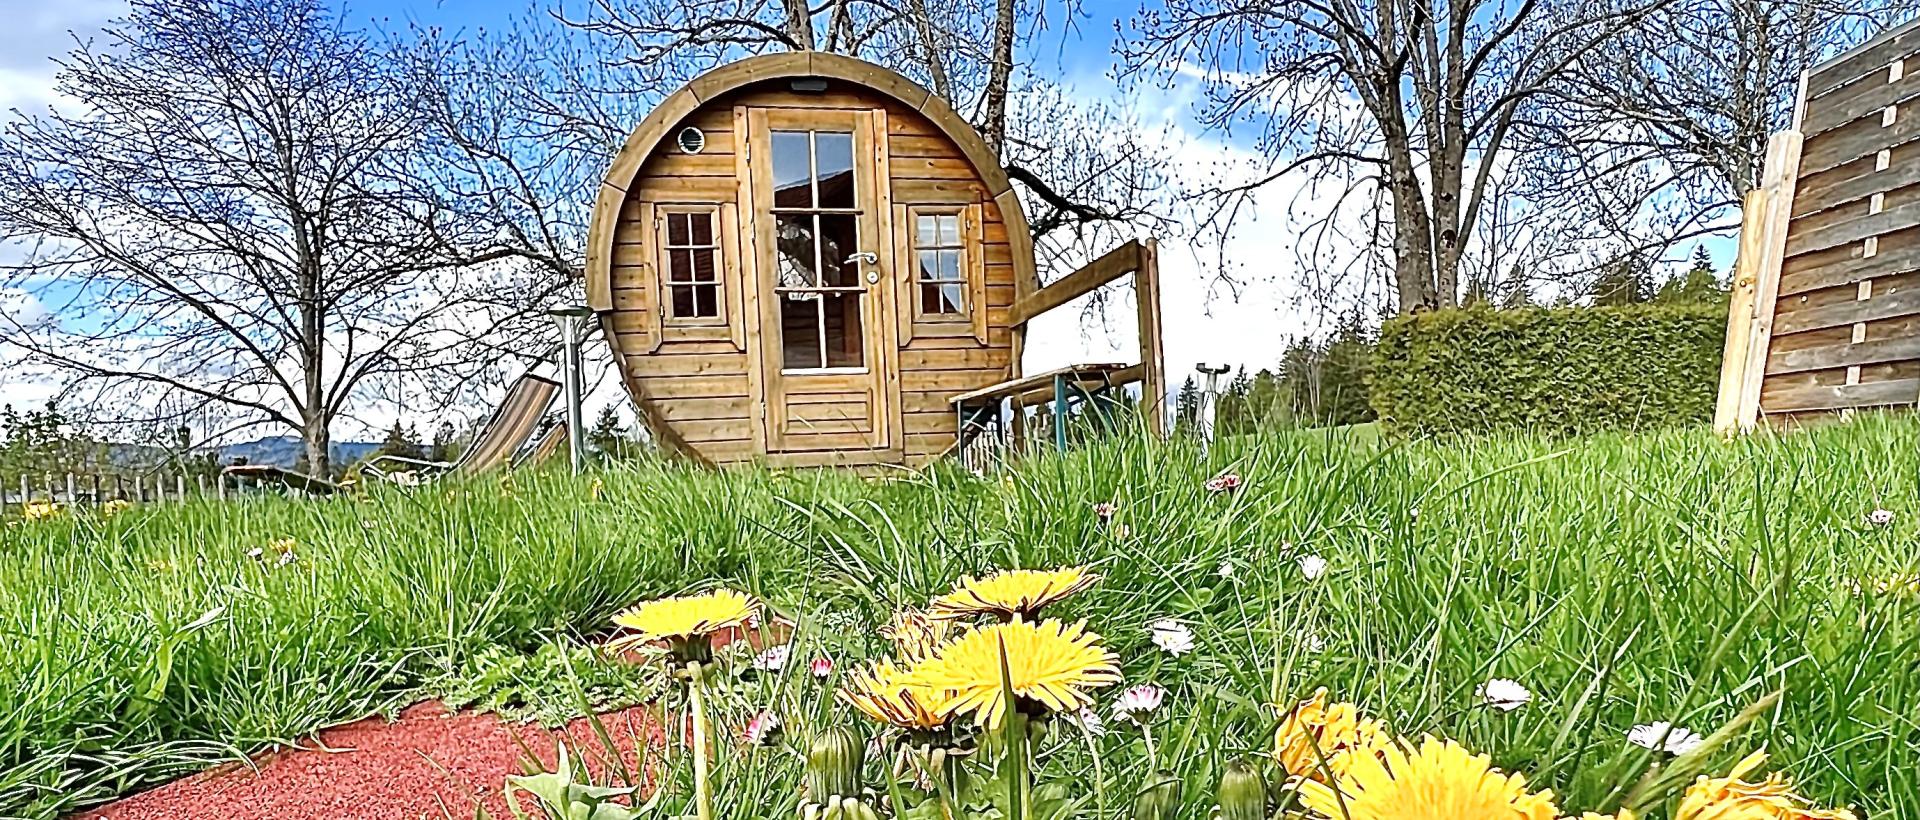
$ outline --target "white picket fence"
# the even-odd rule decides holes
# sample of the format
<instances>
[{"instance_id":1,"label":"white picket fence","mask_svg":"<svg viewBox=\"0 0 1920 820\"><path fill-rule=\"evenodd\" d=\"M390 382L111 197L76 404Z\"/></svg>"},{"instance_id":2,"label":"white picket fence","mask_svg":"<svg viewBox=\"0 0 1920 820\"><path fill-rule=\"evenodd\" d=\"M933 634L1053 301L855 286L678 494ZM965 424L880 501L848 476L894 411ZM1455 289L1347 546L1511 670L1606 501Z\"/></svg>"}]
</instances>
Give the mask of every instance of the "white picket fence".
<instances>
[{"instance_id":1,"label":"white picket fence","mask_svg":"<svg viewBox=\"0 0 1920 820\"><path fill-rule=\"evenodd\" d=\"M23 474L6 483L0 493L0 514L22 511L27 503L42 502L71 505L97 504L117 500L151 503L179 502L192 498L214 498L223 500L236 488L228 486L230 482L211 478L201 473L190 478L185 473L167 474L162 473L134 476L65 473L61 475L44 473L37 476Z\"/></svg>"}]
</instances>

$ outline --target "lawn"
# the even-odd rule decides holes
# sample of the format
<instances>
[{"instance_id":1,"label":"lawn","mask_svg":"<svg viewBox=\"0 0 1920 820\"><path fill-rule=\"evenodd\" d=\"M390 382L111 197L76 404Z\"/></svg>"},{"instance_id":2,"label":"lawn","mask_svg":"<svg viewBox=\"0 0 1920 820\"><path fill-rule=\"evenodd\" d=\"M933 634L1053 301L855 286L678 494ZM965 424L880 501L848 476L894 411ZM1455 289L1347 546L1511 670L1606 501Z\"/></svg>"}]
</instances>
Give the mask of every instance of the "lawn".
<instances>
[{"instance_id":1,"label":"lawn","mask_svg":"<svg viewBox=\"0 0 1920 820\"><path fill-rule=\"evenodd\" d=\"M1204 817L1224 764L1271 746L1275 711L1323 686L1410 737L1430 733L1457 740L1556 793L1564 811L1613 810L1664 756L1626 741L1633 726L1667 719L1707 735L1777 692L1779 698L1695 763L1717 773L1760 746L1815 800L1877 817L1920 817L1920 594L1884 579L1920 577L1920 424L1874 417L1809 432L1723 443L1700 431L1558 440L1518 437L1411 443L1338 433L1271 433L1200 448L1122 438L982 479L948 468L881 481L823 472L706 472L666 464L615 468L584 478L539 473L332 500L257 499L73 515L0 527L0 652L0 816L52 817L226 757L455 688L487 663L593 638L616 612L639 600L722 582L750 592L801 625L796 657L830 656L842 671L886 650L872 625L949 588L961 575L999 568L1088 564L1105 578L1050 613L1087 622L1119 656L1128 683L1152 681L1169 689L1154 754L1186 784L1184 817ZM1098 741L1059 744L1057 767L1091 795L1080 816L1117 816L1150 768L1141 734L1117 729ZM722 817L794 817L798 760L770 754L754 764L755 789L721 790ZM830 709L803 670L737 690L785 709ZM1178 657L1153 644L1146 624L1167 616L1190 626L1197 648ZM1493 677L1521 683L1533 698L1511 712L1488 707L1477 691ZM1238 491L1210 493L1203 484L1225 470L1244 478Z\"/></svg>"}]
</instances>

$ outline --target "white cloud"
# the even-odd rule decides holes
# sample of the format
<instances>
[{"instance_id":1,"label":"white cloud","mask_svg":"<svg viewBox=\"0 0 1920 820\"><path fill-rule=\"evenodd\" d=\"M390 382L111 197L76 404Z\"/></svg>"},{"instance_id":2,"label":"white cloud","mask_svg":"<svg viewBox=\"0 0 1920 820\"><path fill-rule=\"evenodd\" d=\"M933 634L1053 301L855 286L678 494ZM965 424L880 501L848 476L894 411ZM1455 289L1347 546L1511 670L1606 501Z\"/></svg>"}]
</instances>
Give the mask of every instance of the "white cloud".
<instances>
[{"instance_id":1,"label":"white cloud","mask_svg":"<svg viewBox=\"0 0 1920 820\"><path fill-rule=\"evenodd\" d=\"M52 59L66 55L80 40L93 39L108 20L125 13L127 5L121 0L0 0L0 19L8 20L8 25L0 27L0 116L15 108L30 112L58 103L61 99L53 87L57 66Z\"/></svg>"}]
</instances>

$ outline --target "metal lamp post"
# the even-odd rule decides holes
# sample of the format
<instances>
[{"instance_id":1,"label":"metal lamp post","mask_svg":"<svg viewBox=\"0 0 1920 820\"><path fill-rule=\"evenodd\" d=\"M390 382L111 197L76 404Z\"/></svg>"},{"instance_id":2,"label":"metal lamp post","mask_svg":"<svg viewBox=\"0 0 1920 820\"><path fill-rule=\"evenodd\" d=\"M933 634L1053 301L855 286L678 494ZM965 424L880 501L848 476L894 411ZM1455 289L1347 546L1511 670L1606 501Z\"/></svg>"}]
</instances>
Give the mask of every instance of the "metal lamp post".
<instances>
[{"instance_id":1,"label":"metal lamp post","mask_svg":"<svg viewBox=\"0 0 1920 820\"><path fill-rule=\"evenodd\" d=\"M588 319L593 316L593 309L584 305L567 305L547 311L558 327L561 337L559 368L562 372L566 415L568 445L572 470L576 475L582 471L585 459L582 410L582 365L581 348Z\"/></svg>"},{"instance_id":2,"label":"metal lamp post","mask_svg":"<svg viewBox=\"0 0 1920 820\"><path fill-rule=\"evenodd\" d=\"M1214 439L1217 405L1219 395L1218 378L1230 370L1230 366L1225 364L1210 366L1203 363L1196 365L1196 370L1204 376L1204 388L1201 394L1196 414L1196 425L1199 429L1201 441L1204 447L1210 446Z\"/></svg>"}]
</instances>

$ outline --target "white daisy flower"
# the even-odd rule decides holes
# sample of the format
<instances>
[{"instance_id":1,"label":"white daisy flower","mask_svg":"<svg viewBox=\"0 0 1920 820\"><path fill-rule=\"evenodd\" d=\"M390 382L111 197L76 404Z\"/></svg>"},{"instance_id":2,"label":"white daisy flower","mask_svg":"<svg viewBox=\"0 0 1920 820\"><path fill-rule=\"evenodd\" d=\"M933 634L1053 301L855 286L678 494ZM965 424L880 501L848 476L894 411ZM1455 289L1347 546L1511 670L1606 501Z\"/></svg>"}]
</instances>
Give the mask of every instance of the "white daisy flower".
<instances>
[{"instance_id":1,"label":"white daisy flower","mask_svg":"<svg viewBox=\"0 0 1920 820\"><path fill-rule=\"evenodd\" d=\"M1173 618L1161 618L1148 623L1147 627L1150 632L1152 643L1176 657L1192 651L1196 645L1193 634L1189 628Z\"/></svg>"},{"instance_id":2,"label":"white daisy flower","mask_svg":"<svg viewBox=\"0 0 1920 820\"><path fill-rule=\"evenodd\" d=\"M290 550L281 553L278 560L277 565L283 567L293 563L297 560L297 554Z\"/></svg>"},{"instance_id":3,"label":"white daisy flower","mask_svg":"<svg viewBox=\"0 0 1920 820\"><path fill-rule=\"evenodd\" d=\"M1108 732L1105 719L1101 718L1098 713L1089 707L1083 707L1075 712L1066 714L1065 719L1069 723L1077 726L1088 735L1096 738L1105 736Z\"/></svg>"},{"instance_id":4,"label":"white daisy flower","mask_svg":"<svg viewBox=\"0 0 1920 820\"><path fill-rule=\"evenodd\" d=\"M1666 721L1659 721L1649 724L1637 725L1627 732L1626 737L1629 742L1647 749L1663 750L1672 755L1679 756L1695 750L1705 743L1706 738L1684 727L1677 727Z\"/></svg>"},{"instance_id":5,"label":"white daisy flower","mask_svg":"<svg viewBox=\"0 0 1920 820\"><path fill-rule=\"evenodd\" d=\"M262 558L264 554L264 549L260 547L253 547L246 552L246 557L257 560Z\"/></svg>"},{"instance_id":6,"label":"white daisy flower","mask_svg":"<svg viewBox=\"0 0 1920 820\"><path fill-rule=\"evenodd\" d=\"M782 728L782 723L778 714L770 711L762 711L752 718L745 728L743 734L743 738L747 744L755 746L769 745L774 739Z\"/></svg>"},{"instance_id":7,"label":"white daisy flower","mask_svg":"<svg viewBox=\"0 0 1920 820\"><path fill-rule=\"evenodd\" d=\"M1504 711L1512 711L1525 705L1533 699L1533 693L1519 683L1510 679L1494 678L1481 685L1476 692L1476 696L1492 707Z\"/></svg>"},{"instance_id":8,"label":"white daisy flower","mask_svg":"<svg viewBox=\"0 0 1920 820\"><path fill-rule=\"evenodd\" d=\"M785 667L790 657L790 644L780 644L766 649L757 654L751 661L751 666L754 670L766 672L777 672Z\"/></svg>"},{"instance_id":9,"label":"white daisy flower","mask_svg":"<svg viewBox=\"0 0 1920 820\"><path fill-rule=\"evenodd\" d=\"M1132 687L1122 692L1115 706L1115 717L1138 723L1144 723L1148 716L1159 709L1164 700L1166 692L1163 688L1153 684L1145 684Z\"/></svg>"},{"instance_id":10,"label":"white daisy flower","mask_svg":"<svg viewBox=\"0 0 1920 820\"><path fill-rule=\"evenodd\" d=\"M1867 515L1867 522L1872 525L1877 526L1887 526L1893 522L1895 515L1892 510L1882 509L1875 509Z\"/></svg>"},{"instance_id":11,"label":"white daisy flower","mask_svg":"<svg viewBox=\"0 0 1920 820\"><path fill-rule=\"evenodd\" d=\"M1325 650L1325 640L1318 632L1310 629L1301 629L1297 637L1298 643L1310 653L1319 653Z\"/></svg>"},{"instance_id":12,"label":"white daisy flower","mask_svg":"<svg viewBox=\"0 0 1920 820\"><path fill-rule=\"evenodd\" d=\"M1222 579L1227 580L1233 580L1237 573L1237 568L1231 560L1222 560L1218 565L1216 571L1216 575Z\"/></svg>"},{"instance_id":13,"label":"white daisy flower","mask_svg":"<svg viewBox=\"0 0 1920 820\"><path fill-rule=\"evenodd\" d=\"M1297 563L1304 578L1309 581L1315 581L1324 576L1328 568L1328 561L1319 555L1308 555L1300 558Z\"/></svg>"},{"instance_id":14,"label":"white daisy flower","mask_svg":"<svg viewBox=\"0 0 1920 820\"><path fill-rule=\"evenodd\" d=\"M1243 482L1237 473L1227 472L1218 475L1206 481L1204 486L1207 491L1217 494L1222 493L1229 493L1240 488Z\"/></svg>"}]
</instances>

